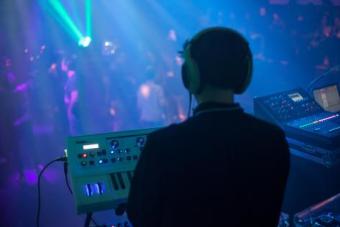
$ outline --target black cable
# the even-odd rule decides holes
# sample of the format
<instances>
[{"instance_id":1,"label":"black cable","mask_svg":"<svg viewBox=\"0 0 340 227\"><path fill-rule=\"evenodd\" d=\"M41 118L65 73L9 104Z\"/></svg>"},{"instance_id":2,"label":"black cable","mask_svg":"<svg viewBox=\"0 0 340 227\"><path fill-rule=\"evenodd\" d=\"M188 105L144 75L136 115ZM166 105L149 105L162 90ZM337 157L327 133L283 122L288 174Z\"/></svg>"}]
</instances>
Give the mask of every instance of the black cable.
<instances>
[{"instance_id":1,"label":"black cable","mask_svg":"<svg viewBox=\"0 0 340 227\"><path fill-rule=\"evenodd\" d=\"M39 227L40 225L40 218L41 200L41 185L40 187L41 178L45 170L52 164L59 161L66 161L66 157L61 157L47 163L40 172L38 176L38 204L36 216L36 226Z\"/></svg>"},{"instance_id":2,"label":"black cable","mask_svg":"<svg viewBox=\"0 0 340 227\"><path fill-rule=\"evenodd\" d=\"M92 213L90 212L91 213L87 213L86 215L85 224L84 222L84 227L89 227L90 225L90 224L92 217Z\"/></svg>"},{"instance_id":3,"label":"black cable","mask_svg":"<svg viewBox=\"0 0 340 227\"><path fill-rule=\"evenodd\" d=\"M67 187L70 193L73 194L72 190L69 183L68 176L68 163L66 160L64 163L64 176L66 184Z\"/></svg>"},{"instance_id":4,"label":"black cable","mask_svg":"<svg viewBox=\"0 0 340 227\"><path fill-rule=\"evenodd\" d=\"M91 220L95 225L96 226L101 226L103 225L98 225L94 218L92 217L91 216Z\"/></svg>"}]
</instances>

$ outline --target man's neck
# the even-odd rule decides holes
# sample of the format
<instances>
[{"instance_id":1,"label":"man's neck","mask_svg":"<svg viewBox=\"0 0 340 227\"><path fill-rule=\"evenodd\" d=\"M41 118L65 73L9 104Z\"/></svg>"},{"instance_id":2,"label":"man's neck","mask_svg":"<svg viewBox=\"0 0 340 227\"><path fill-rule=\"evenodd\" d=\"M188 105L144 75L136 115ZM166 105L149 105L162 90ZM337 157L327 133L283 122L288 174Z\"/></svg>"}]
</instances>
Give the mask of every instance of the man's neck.
<instances>
[{"instance_id":1,"label":"man's neck","mask_svg":"<svg viewBox=\"0 0 340 227\"><path fill-rule=\"evenodd\" d=\"M223 103L228 104L234 103L234 93L230 90L225 90L210 88L206 88L208 89L204 89L202 93L198 95L194 95L197 100L198 104L209 102Z\"/></svg>"}]
</instances>

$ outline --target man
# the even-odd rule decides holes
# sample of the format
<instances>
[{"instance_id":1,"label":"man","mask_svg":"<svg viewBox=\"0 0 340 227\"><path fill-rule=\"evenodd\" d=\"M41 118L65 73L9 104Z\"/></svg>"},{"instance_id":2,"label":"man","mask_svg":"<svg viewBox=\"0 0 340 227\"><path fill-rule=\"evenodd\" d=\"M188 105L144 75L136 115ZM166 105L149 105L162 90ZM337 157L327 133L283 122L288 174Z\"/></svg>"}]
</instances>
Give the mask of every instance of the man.
<instances>
[{"instance_id":1,"label":"man","mask_svg":"<svg viewBox=\"0 0 340 227\"><path fill-rule=\"evenodd\" d=\"M275 126L255 118L243 112L242 108L233 101L234 94L240 94L244 92L250 82L252 71L252 54L245 39L238 32L226 28L219 27L203 30L184 46L184 61L182 72L184 86L197 98L198 106L194 111L194 115L185 122L167 127L150 134L146 145L136 169L130 192L127 212L132 224L136 227L143 226L147 227L160 226L164 227L185 226L277 226L286 182L289 169L289 154L288 147L283 131Z\"/></svg>"},{"instance_id":2,"label":"man","mask_svg":"<svg viewBox=\"0 0 340 227\"><path fill-rule=\"evenodd\" d=\"M158 77L157 73L152 68L146 71L147 80L140 85L137 94L137 105L140 112L140 123L143 128L152 127L158 127L165 124L166 117L164 113L164 109L166 105L166 102L163 89L160 85L155 82L156 77Z\"/></svg>"}]
</instances>

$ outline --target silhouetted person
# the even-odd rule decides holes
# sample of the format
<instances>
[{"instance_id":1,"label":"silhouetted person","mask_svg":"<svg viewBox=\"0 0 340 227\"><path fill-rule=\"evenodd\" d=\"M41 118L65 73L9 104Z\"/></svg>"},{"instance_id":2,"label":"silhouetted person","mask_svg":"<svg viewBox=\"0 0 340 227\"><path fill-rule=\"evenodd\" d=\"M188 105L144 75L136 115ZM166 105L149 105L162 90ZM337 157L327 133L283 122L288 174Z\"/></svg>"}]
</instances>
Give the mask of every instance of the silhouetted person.
<instances>
[{"instance_id":1,"label":"silhouetted person","mask_svg":"<svg viewBox=\"0 0 340 227\"><path fill-rule=\"evenodd\" d=\"M204 30L199 33L185 45L183 50L184 62L182 70L182 74L184 85L196 98L198 105L192 117L182 123L169 126L150 134L147 142L136 169L130 192L127 211L132 224L136 227L213 226L277 226L289 168L289 149L283 131L279 128L243 112L242 108L233 101L234 94L240 94L244 92L251 80L252 68L252 55L247 42L239 33L230 29L218 27Z\"/></svg>"}]
</instances>

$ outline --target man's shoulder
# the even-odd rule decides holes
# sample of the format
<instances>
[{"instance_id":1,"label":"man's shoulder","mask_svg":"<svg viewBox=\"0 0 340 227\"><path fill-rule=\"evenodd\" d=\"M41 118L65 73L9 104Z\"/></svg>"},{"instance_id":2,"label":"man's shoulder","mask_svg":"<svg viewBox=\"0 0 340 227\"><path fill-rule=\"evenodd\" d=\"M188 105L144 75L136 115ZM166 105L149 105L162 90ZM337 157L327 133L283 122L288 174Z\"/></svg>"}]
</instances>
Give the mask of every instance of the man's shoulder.
<instances>
[{"instance_id":1,"label":"man's shoulder","mask_svg":"<svg viewBox=\"0 0 340 227\"><path fill-rule=\"evenodd\" d=\"M284 131L277 125L268 121L261 119L249 114L244 114L244 115L247 120L247 124L253 128L258 130L272 134L277 134L284 135Z\"/></svg>"},{"instance_id":2,"label":"man's shoulder","mask_svg":"<svg viewBox=\"0 0 340 227\"><path fill-rule=\"evenodd\" d=\"M171 124L171 125L164 127L158 129L149 134L149 137L155 138L164 137L174 136L179 133L178 132L178 131L180 127L181 129L180 124Z\"/></svg>"},{"instance_id":3,"label":"man's shoulder","mask_svg":"<svg viewBox=\"0 0 340 227\"><path fill-rule=\"evenodd\" d=\"M261 131L271 133L284 135L284 131L279 126L272 123L256 117L250 114L244 113L243 112L243 117L239 118L240 122L234 121L233 122L234 125L241 124L246 125L246 127L250 127L254 130L257 131ZM163 128L161 128L151 133L152 138L153 137L173 137L177 135L187 134L189 133L190 135L190 131L194 129L196 125L198 125L201 123L191 119L189 119L185 121L180 123L175 123L170 125Z\"/></svg>"}]
</instances>

